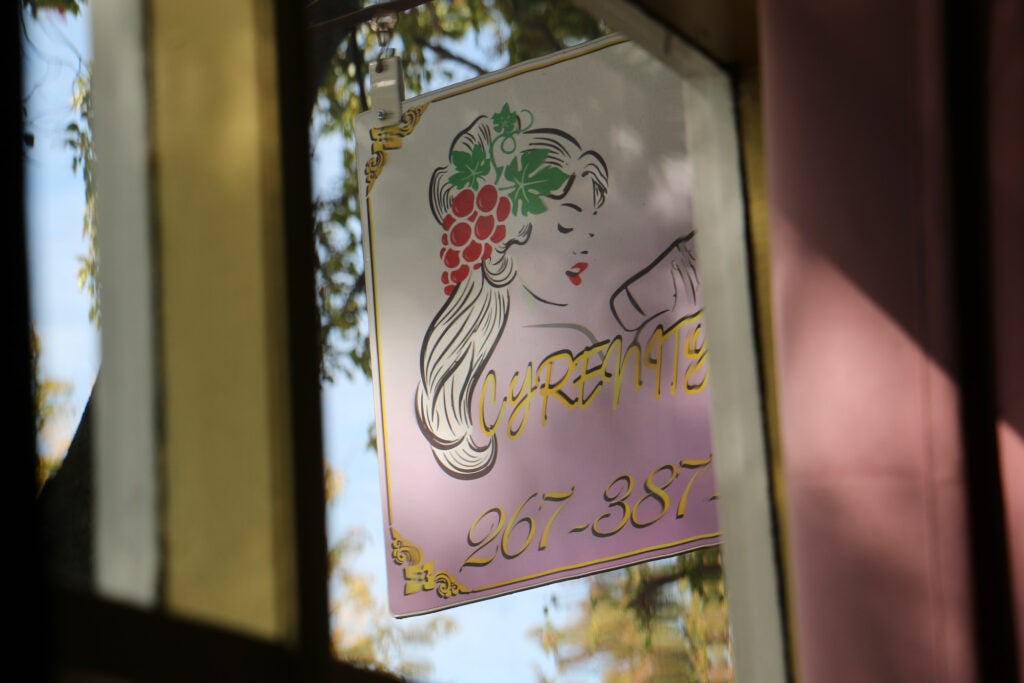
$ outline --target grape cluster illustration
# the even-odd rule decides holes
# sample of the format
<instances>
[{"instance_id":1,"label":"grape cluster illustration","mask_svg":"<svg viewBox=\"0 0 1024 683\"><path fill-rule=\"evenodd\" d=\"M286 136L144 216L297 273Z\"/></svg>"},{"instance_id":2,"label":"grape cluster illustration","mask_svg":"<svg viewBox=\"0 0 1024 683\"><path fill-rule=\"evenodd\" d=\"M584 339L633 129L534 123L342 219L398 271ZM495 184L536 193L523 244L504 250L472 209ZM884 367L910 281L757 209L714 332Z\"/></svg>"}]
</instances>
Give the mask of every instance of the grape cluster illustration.
<instances>
[{"instance_id":1,"label":"grape cluster illustration","mask_svg":"<svg viewBox=\"0 0 1024 683\"><path fill-rule=\"evenodd\" d=\"M478 144L468 151L453 150L449 158L455 171L447 181L456 192L450 208L443 217L440 256L443 266L441 277L444 294L449 297L473 270L479 270L506 238L506 222L511 215L524 216L543 213L547 208L544 197L560 188L568 179L569 175L558 169L544 164L549 152L543 149L518 150L517 137L532 126L532 115L527 109L519 112L530 121L524 126L519 114L512 111L506 102L503 109L490 117L496 133L488 148ZM499 159L508 163L500 165Z\"/></svg>"},{"instance_id":2,"label":"grape cluster illustration","mask_svg":"<svg viewBox=\"0 0 1024 683\"><path fill-rule=\"evenodd\" d=\"M500 244L505 238L506 232L505 221L511 213L511 200L506 196L500 196L496 186L488 184L477 190L470 188L463 189L456 195L451 208L445 216L442 223L444 230L440 255L446 269L441 275L445 296L450 295L457 284L465 280L471 269L478 269L492 255L492 245Z\"/></svg>"}]
</instances>

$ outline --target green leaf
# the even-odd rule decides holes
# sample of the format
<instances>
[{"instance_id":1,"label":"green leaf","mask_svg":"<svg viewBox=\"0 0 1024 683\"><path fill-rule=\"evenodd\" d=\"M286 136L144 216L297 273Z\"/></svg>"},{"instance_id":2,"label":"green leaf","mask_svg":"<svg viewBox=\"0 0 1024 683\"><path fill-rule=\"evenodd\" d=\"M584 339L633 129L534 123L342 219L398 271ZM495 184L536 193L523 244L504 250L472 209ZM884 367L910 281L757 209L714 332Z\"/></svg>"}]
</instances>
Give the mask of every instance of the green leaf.
<instances>
[{"instance_id":1,"label":"green leaf","mask_svg":"<svg viewBox=\"0 0 1024 683\"><path fill-rule=\"evenodd\" d=\"M563 186L568 179L569 175L552 166L542 166L548 155L548 150L530 150L525 152L518 158L513 160L505 169L505 177L512 182L511 200L513 213L520 215L541 214L548 209L542 198L553 193Z\"/></svg>"},{"instance_id":2,"label":"green leaf","mask_svg":"<svg viewBox=\"0 0 1024 683\"><path fill-rule=\"evenodd\" d=\"M451 160L456 170L449 181L454 187L461 189L468 186L477 189L478 181L490 171L490 164L485 151L480 145L475 145L470 153L457 151L451 152Z\"/></svg>"},{"instance_id":3,"label":"green leaf","mask_svg":"<svg viewBox=\"0 0 1024 683\"><path fill-rule=\"evenodd\" d=\"M516 132L518 125L518 120L514 112L511 111L508 103L505 103L501 111L491 116L497 133L501 136L508 136Z\"/></svg>"}]
</instances>

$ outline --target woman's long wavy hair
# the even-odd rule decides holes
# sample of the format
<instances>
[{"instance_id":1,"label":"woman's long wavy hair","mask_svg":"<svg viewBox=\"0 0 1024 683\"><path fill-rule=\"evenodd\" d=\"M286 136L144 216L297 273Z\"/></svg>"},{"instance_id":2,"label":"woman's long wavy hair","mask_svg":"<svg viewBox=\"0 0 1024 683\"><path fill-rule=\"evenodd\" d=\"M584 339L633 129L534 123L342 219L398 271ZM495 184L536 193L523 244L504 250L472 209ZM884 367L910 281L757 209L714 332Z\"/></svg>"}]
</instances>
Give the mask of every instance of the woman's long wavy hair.
<instances>
[{"instance_id":1,"label":"woman's long wavy hair","mask_svg":"<svg viewBox=\"0 0 1024 683\"><path fill-rule=\"evenodd\" d=\"M490 471L496 460L498 443L491 436L479 444L472 433L471 399L481 375L506 325L510 300L508 286L517 274L510 250L513 245L525 243L530 237L532 224L528 216L509 215L505 239L493 249L491 256L457 285L429 326L422 344L420 358L420 379L415 399L418 424L429 442L438 464L451 476L466 479L478 478ZM608 186L608 170L603 158L594 151L584 151L573 137L558 129L523 130L518 137L516 153L538 148L548 151L544 165L557 168L568 175L566 182L547 197L557 200L565 196L574 182L592 182L595 211L603 204ZM451 206L455 191L449 180L454 170L450 165L437 168L432 175L429 190L429 204L439 226ZM449 152L469 152L477 145L489 150L496 134L489 117L481 116L455 137Z\"/></svg>"}]
</instances>

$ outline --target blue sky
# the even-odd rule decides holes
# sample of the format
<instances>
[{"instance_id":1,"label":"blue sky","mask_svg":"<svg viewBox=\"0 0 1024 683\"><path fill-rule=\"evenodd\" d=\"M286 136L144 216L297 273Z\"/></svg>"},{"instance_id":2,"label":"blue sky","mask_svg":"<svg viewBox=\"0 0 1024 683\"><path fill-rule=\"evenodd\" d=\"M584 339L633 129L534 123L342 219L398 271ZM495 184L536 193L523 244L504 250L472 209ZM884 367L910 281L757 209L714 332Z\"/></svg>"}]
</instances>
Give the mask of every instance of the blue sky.
<instances>
[{"instance_id":1,"label":"blue sky","mask_svg":"<svg viewBox=\"0 0 1024 683\"><path fill-rule=\"evenodd\" d=\"M71 383L66 416L58 426L65 441L71 437L90 393L99 365L99 330L88 320L89 298L77 285L78 258L88 250L81 233L84 192L81 178L71 170L71 154L64 144L64 128L72 121L71 100L74 80L92 54L87 6L79 18L43 11L37 20L28 20L25 79L28 131L35 135L35 144L27 153L26 167L30 281L33 318L42 343L41 366L44 375ZM539 671L553 678L554 667L528 632L542 623L544 607L555 593L565 605L581 598L586 584L577 580L448 610L443 615L456 621L457 629L427 648L407 646L408 657L431 662L434 670L428 681L533 681ZM331 465L346 475L345 493L328 510L329 537L334 540L356 527L367 541L364 551L349 561L360 571L373 576L377 601L385 606L384 568L385 556L376 456L365 448L367 428L373 419L373 392L367 379L327 384L323 404L325 451ZM317 193L326 193L341 174L339 139L324 139L317 143L314 164L314 182ZM492 61L469 40L460 45L463 53L485 64ZM598 673L581 671L572 680L599 680ZM429 616L405 620L413 625Z\"/></svg>"},{"instance_id":2,"label":"blue sky","mask_svg":"<svg viewBox=\"0 0 1024 683\"><path fill-rule=\"evenodd\" d=\"M64 417L58 426L65 438L69 438L88 399L99 364L99 337L97 328L88 320L89 298L77 285L78 258L86 253L88 246L82 237L84 190L82 179L71 170L71 153L64 143L64 129L72 120L71 102L74 81L91 54L91 38L85 18L63 17L55 12L42 12L37 20L26 20L26 31L24 88L26 92L27 130L35 136L35 145L26 152L26 177L30 290L33 320L41 341L40 365L44 376L71 383L71 392Z\"/></svg>"}]
</instances>

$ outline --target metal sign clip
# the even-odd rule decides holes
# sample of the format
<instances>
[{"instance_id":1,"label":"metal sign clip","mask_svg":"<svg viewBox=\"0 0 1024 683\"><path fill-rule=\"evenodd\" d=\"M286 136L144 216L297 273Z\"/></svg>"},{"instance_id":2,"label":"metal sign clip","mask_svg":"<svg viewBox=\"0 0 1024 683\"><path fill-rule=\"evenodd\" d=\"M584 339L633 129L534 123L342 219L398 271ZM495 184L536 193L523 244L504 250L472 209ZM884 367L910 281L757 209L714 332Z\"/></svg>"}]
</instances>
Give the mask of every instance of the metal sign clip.
<instances>
[{"instance_id":1,"label":"metal sign clip","mask_svg":"<svg viewBox=\"0 0 1024 683\"><path fill-rule=\"evenodd\" d=\"M384 56L370 63L370 84L371 108L375 113L381 127L396 124L402 119L402 103L404 99L404 85L400 57L393 56Z\"/></svg>"}]
</instances>

